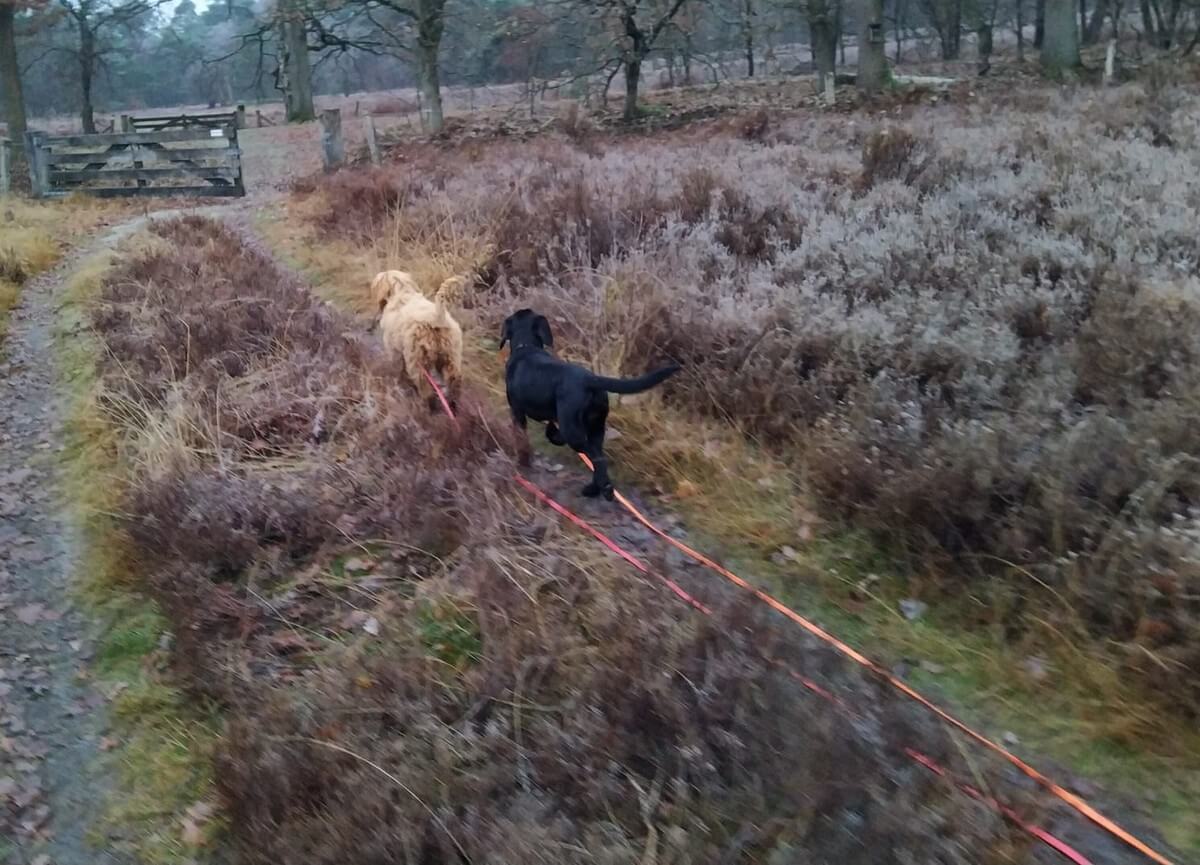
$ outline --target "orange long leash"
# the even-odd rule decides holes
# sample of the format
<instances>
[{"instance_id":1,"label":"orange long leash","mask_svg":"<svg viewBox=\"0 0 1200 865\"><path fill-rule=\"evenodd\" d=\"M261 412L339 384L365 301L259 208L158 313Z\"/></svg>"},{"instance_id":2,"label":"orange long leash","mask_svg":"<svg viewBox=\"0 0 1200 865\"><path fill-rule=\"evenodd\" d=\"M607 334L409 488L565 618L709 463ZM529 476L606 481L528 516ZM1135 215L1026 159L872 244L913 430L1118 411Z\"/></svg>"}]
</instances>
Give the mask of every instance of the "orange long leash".
<instances>
[{"instance_id":1,"label":"orange long leash","mask_svg":"<svg viewBox=\"0 0 1200 865\"><path fill-rule=\"evenodd\" d=\"M953 783L967 795L992 807L1019 828L1069 859L1076 865L1092 865L1091 861L1081 853L1046 830L1025 821L1011 808L996 800L981 793L977 788L953 778L950 772L922 753L910 748L905 748L906 755L929 770ZM608 548L645 575L652 576L669 585L676 595L707 616L713 616L712 611L671 580L650 570L647 565L567 508L556 501L530 481L518 474L516 481L539 500L598 539ZM859 716L844 700L776 659L766 660L781 669L806 688L852 718Z\"/></svg>"},{"instance_id":2,"label":"orange long leash","mask_svg":"<svg viewBox=\"0 0 1200 865\"><path fill-rule=\"evenodd\" d=\"M1096 809L1085 800L1067 790L1009 751L942 709L910 686L850 646L844 643L775 598L667 533L653 523L619 491L614 497L625 509L648 529L690 557L752 594L775 610L856 662L882 677L894 687L985 747L998 754L1089 820L1160 865L1175 865L1172 861L1152 848ZM594 466L585 454L578 454L590 471Z\"/></svg>"}]
</instances>

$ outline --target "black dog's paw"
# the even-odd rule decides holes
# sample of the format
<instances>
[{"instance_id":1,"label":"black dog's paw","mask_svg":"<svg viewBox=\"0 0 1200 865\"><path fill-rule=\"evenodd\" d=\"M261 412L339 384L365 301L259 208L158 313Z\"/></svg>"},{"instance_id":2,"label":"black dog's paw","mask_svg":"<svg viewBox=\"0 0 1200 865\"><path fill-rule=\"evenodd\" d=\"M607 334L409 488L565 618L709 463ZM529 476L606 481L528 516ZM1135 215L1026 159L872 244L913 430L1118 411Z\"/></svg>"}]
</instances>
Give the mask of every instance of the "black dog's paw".
<instances>
[{"instance_id":1,"label":"black dog's paw","mask_svg":"<svg viewBox=\"0 0 1200 865\"><path fill-rule=\"evenodd\" d=\"M588 484L580 491L584 497L593 498L603 495L606 500L613 501L615 496L615 491L612 483L606 484L602 487L594 482Z\"/></svg>"},{"instance_id":2,"label":"black dog's paw","mask_svg":"<svg viewBox=\"0 0 1200 865\"><path fill-rule=\"evenodd\" d=\"M552 444L556 446L564 446L565 442L559 430L555 424L551 423L546 425L545 432L546 439Z\"/></svg>"}]
</instances>

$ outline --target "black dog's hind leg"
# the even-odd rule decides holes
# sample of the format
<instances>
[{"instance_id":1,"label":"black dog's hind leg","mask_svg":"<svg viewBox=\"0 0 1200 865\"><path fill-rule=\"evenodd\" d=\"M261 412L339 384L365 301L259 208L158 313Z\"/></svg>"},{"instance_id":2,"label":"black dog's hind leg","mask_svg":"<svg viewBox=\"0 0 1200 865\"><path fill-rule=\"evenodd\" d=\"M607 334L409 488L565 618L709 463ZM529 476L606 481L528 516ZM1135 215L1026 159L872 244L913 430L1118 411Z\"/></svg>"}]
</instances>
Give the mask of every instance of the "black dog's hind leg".
<instances>
[{"instance_id":1,"label":"black dog's hind leg","mask_svg":"<svg viewBox=\"0 0 1200 865\"><path fill-rule=\"evenodd\" d=\"M555 446L564 446L566 442L555 422L551 421L546 425L545 434L548 441Z\"/></svg>"},{"instance_id":2,"label":"black dog's hind leg","mask_svg":"<svg viewBox=\"0 0 1200 865\"><path fill-rule=\"evenodd\" d=\"M518 456L518 465L527 468L531 462L531 450L528 438L526 415L511 405L510 406L516 441Z\"/></svg>"},{"instance_id":3,"label":"black dog's hind leg","mask_svg":"<svg viewBox=\"0 0 1200 865\"><path fill-rule=\"evenodd\" d=\"M585 497L595 497L602 494L609 501L613 500L615 494L614 489L608 474L607 460L603 450L604 432L604 426L588 435L583 451L591 461L593 466L593 477L591 482L583 488L582 493Z\"/></svg>"}]
</instances>

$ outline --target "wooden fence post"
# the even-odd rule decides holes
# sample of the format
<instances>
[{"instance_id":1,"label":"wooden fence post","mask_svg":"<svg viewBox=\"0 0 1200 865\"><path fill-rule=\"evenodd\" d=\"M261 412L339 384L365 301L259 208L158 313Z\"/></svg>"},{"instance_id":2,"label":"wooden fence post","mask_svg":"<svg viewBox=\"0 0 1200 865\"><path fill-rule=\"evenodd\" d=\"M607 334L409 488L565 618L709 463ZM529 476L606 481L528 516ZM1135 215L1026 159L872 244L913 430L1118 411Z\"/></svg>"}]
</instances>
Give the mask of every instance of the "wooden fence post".
<instances>
[{"instance_id":1,"label":"wooden fence post","mask_svg":"<svg viewBox=\"0 0 1200 865\"><path fill-rule=\"evenodd\" d=\"M835 85L835 74L829 73L824 76L824 96L826 107L832 107L836 104Z\"/></svg>"},{"instance_id":2,"label":"wooden fence post","mask_svg":"<svg viewBox=\"0 0 1200 865\"><path fill-rule=\"evenodd\" d=\"M25 143L26 147L26 159L29 166L31 185L31 192L34 198L45 197L49 190L49 167L45 153L40 145L45 134L41 132L27 131Z\"/></svg>"},{"instance_id":3,"label":"wooden fence post","mask_svg":"<svg viewBox=\"0 0 1200 865\"><path fill-rule=\"evenodd\" d=\"M0 196L8 194L11 188L11 180L10 176L12 160L12 152L10 139L4 138L0 138Z\"/></svg>"},{"instance_id":4,"label":"wooden fence post","mask_svg":"<svg viewBox=\"0 0 1200 865\"><path fill-rule=\"evenodd\" d=\"M236 128L242 130L246 128L246 105L238 103L236 107Z\"/></svg>"},{"instance_id":5,"label":"wooden fence post","mask_svg":"<svg viewBox=\"0 0 1200 865\"><path fill-rule=\"evenodd\" d=\"M1104 72L1104 84L1109 85L1114 84L1116 76L1115 68L1117 45L1116 39L1110 39L1107 45Z\"/></svg>"},{"instance_id":6,"label":"wooden fence post","mask_svg":"<svg viewBox=\"0 0 1200 865\"><path fill-rule=\"evenodd\" d=\"M369 111L365 116L365 124L366 142L371 163L378 166L381 162L381 156L377 139L377 133L373 116Z\"/></svg>"},{"instance_id":7,"label":"wooden fence post","mask_svg":"<svg viewBox=\"0 0 1200 865\"><path fill-rule=\"evenodd\" d=\"M344 144L342 136L341 116L339 109L328 109L321 112L321 137L325 171L333 171L344 163Z\"/></svg>"},{"instance_id":8,"label":"wooden fence post","mask_svg":"<svg viewBox=\"0 0 1200 865\"><path fill-rule=\"evenodd\" d=\"M128 133L133 131L132 119L131 115L125 114L120 115L120 131L123 133Z\"/></svg>"}]
</instances>

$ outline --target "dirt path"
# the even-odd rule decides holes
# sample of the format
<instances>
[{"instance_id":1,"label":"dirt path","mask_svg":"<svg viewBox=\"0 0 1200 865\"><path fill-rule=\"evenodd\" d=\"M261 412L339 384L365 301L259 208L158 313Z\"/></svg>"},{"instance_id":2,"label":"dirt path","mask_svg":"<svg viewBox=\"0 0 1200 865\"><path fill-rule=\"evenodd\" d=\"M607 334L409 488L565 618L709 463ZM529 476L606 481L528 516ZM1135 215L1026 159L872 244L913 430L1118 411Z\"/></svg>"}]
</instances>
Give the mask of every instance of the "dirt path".
<instances>
[{"instance_id":1,"label":"dirt path","mask_svg":"<svg viewBox=\"0 0 1200 865\"><path fill-rule=\"evenodd\" d=\"M80 261L120 241L146 223L141 217L112 228L24 287L19 306L13 311L8 336L0 351L0 622L0 840L0 862L27 865L125 865L129 859L107 848L110 838L93 847L90 842L110 785L100 759L106 746L108 699L87 683L95 629L75 599L73 581L81 564L79 540L60 493L60 459L64 446L65 398L59 386L53 340L58 290Z\"/></svg>"},{"instance_id":2,"label":"dirt path","mask_svg":"<svg viewBox=\"0 0 1200 865\"><path fill-rule=\"evenodd\" d=\"M114 856L87 848L85 838L107 785L95 768L105 729L105 699L86 684L86 668L91 649L88 622L71 598L71 583L79 558L77 538L57 496L57 459L63 447L64 404L57 390L52 341L53 291L77 259L73 258L25 286L0 361L0 613L5 624L0 633L0 838L0 861L60 865L119 862Z\"/></svg>"}]
</instances>

